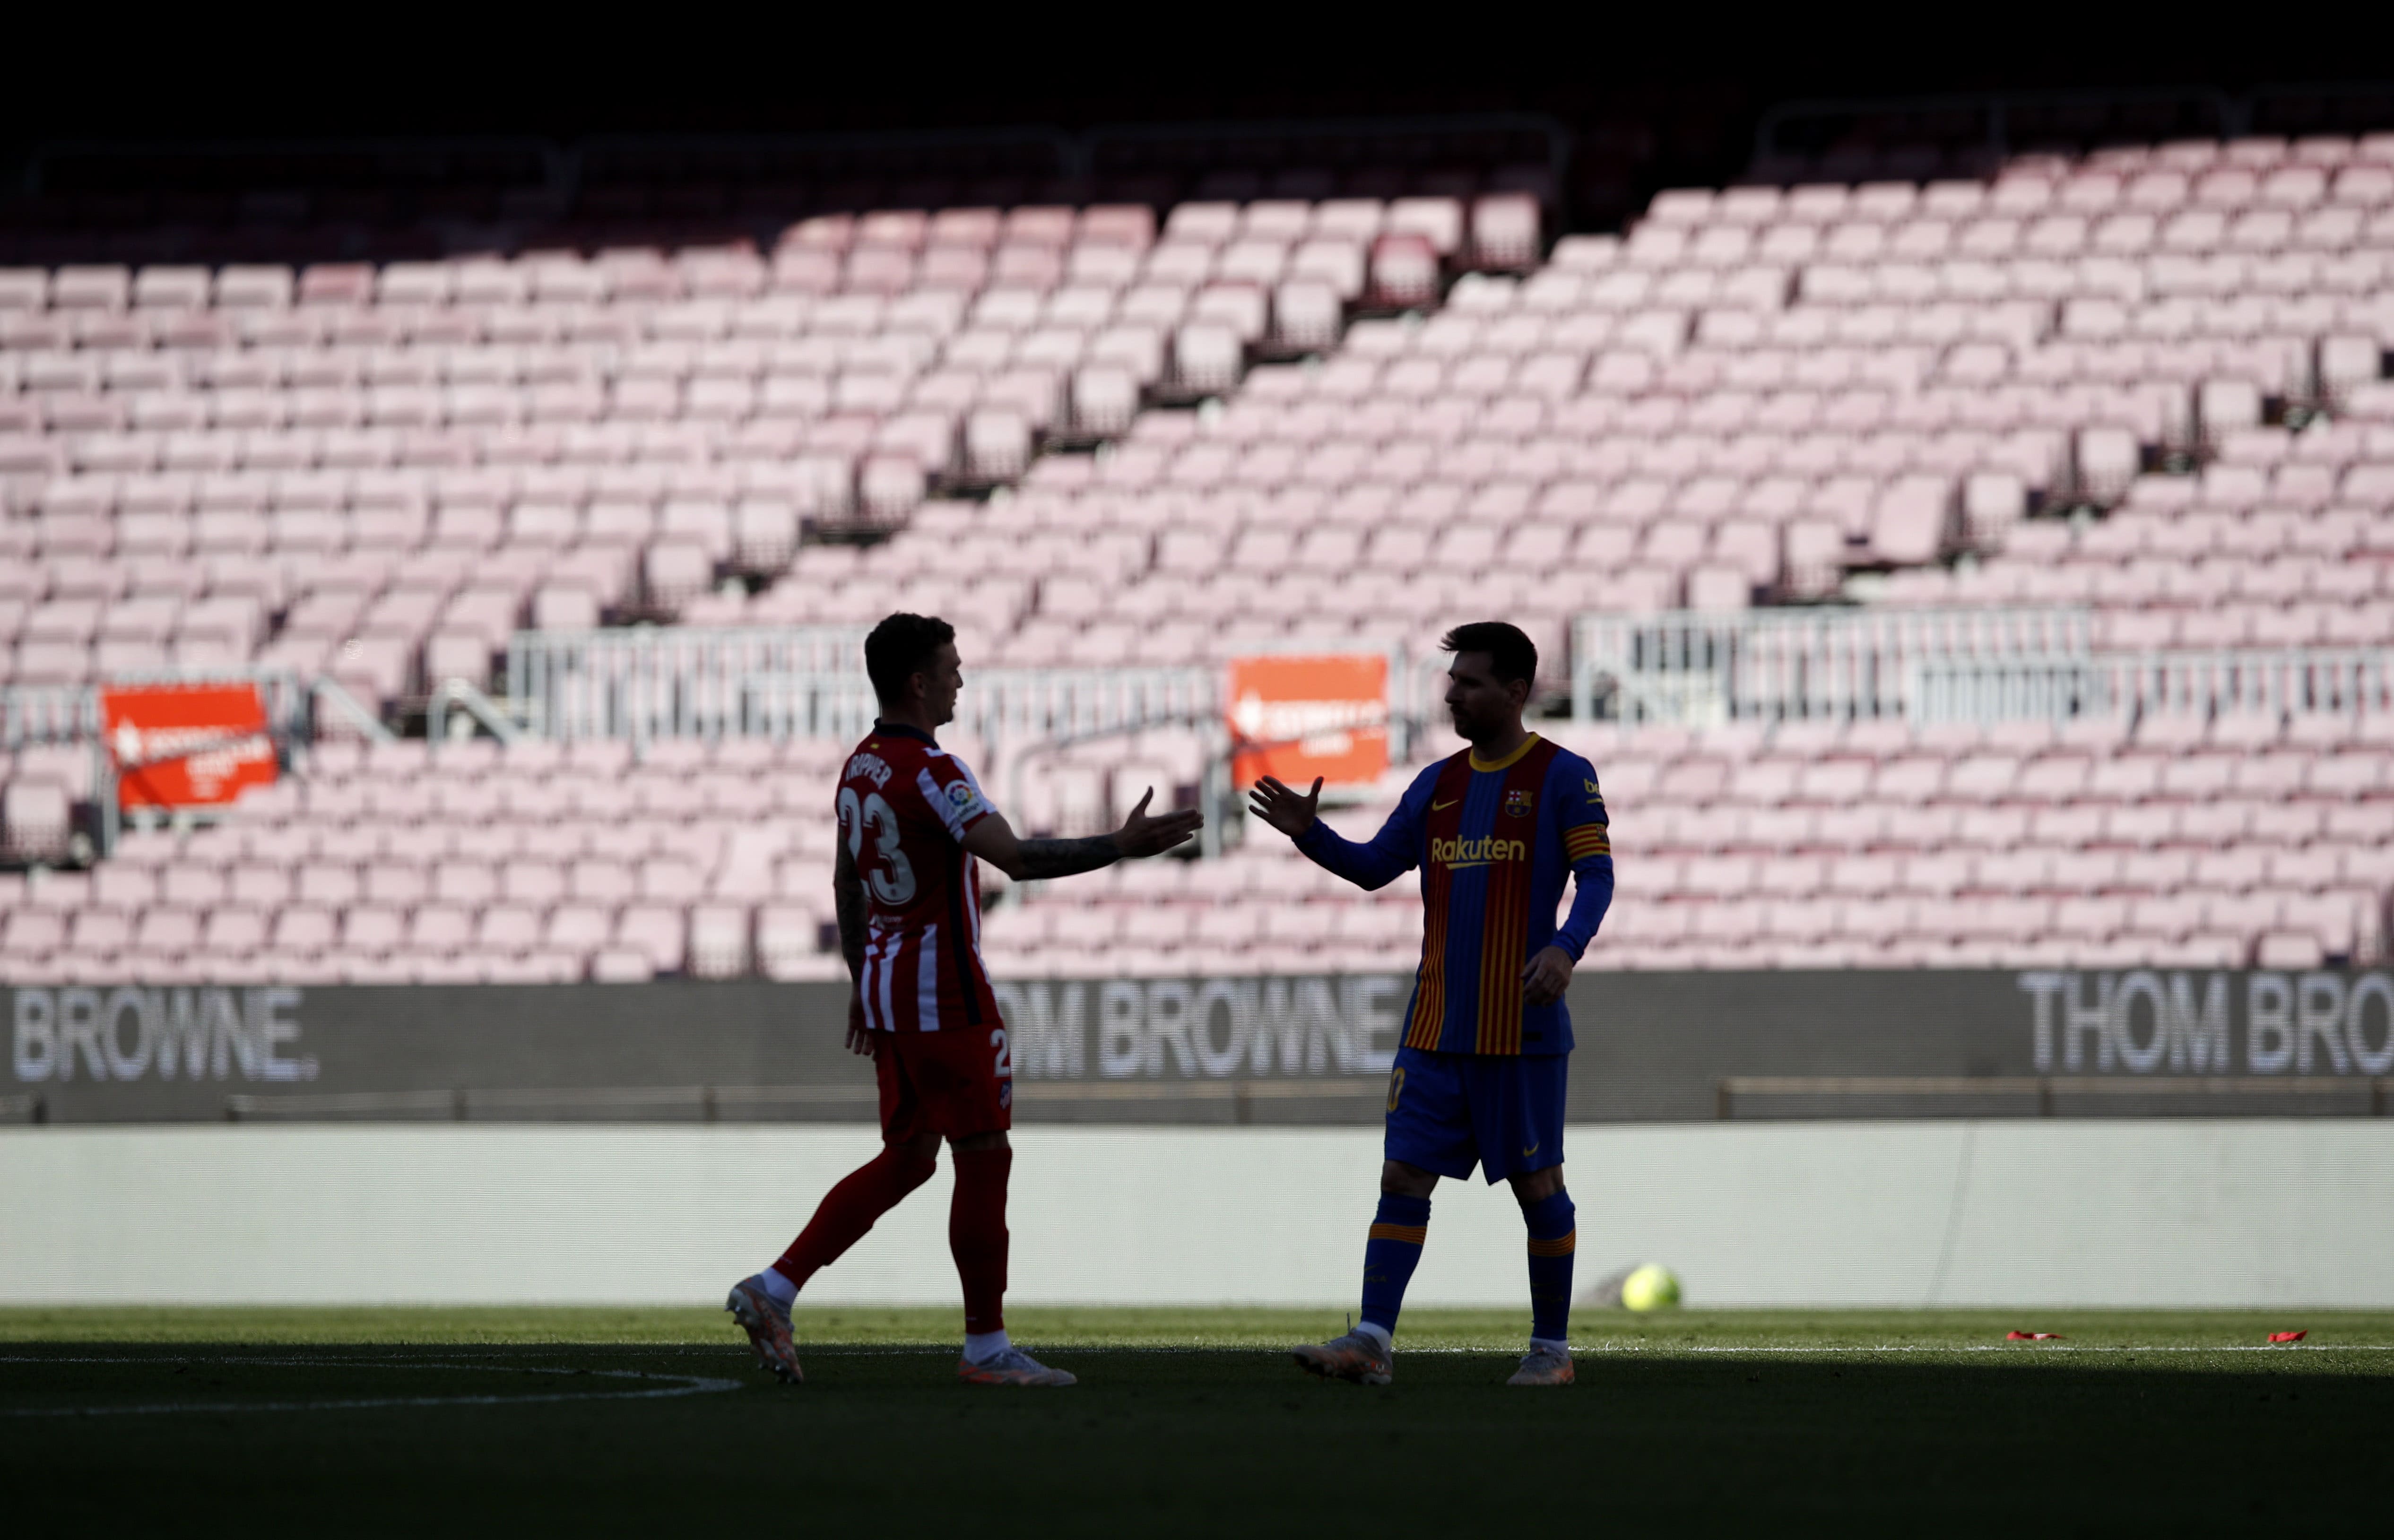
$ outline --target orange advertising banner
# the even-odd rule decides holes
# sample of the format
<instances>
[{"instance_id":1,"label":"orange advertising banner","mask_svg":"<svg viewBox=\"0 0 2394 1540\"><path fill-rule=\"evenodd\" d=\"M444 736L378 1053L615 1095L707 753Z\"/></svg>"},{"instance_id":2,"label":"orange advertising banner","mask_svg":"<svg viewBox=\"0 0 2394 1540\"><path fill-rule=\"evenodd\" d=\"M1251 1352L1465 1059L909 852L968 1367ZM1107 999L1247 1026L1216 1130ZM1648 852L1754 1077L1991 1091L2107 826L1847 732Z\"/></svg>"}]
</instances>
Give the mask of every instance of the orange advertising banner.
<instances>
[{"instance_id":1,"label":"orange advertising banner","mask_svg":"<svg viewBox=\"0 0 2394 1540\"><path fill-rule=\"evenodd\" d=\"M1268 774L1301 790L1318 775L1333 785L1375 783L1388 769L1388 659L1383 653L1323 655L1257 655L1230 662L1228 717L1233 740L1233 776L1243 788Z\"/></svg>"},{"instance_id":2,"label":"orange advertising banner","mask_svg":"<svg viewBox=\"0 0 2394 1540\"><path fill-rule=\"evenodd\" d=\"M209 807L232 803L245 787L273 783L279 770L263 699L256 684L108 686L101 693L104 731L118 780L120 806L126 809Z\"/></svg>"}]
</instances>

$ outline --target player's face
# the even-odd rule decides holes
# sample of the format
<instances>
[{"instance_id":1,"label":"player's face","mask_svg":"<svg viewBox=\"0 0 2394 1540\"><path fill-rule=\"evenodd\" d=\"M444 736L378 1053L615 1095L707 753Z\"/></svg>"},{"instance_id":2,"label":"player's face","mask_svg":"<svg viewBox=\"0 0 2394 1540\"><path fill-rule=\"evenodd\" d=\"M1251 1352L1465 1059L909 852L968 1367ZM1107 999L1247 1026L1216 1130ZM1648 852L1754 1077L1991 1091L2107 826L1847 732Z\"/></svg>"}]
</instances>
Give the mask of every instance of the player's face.
<instances>
[{"instance_id":1,"label":"player's face","mask_svg":"<svg viewBox=\"0 0 2394 1540\"><path fill-rule=\"evenodd\" d=\"M1483 652L1458 652L1450 669L1450 683L1444 698L1458 735L1475 743L1506 732L1519 719L1525 693L1519 684L1507 685L1497 682L1490 655Z\"/></svg>"},{"instance_id":2,"label":"player's face","mask_svg":"<svg viewBox=\"0 0 2394 1540\"><path fill-rule=\"evenodd\" d=\"M925 706L932 722L940 726L953 720L962 680L960 656L953 642L940 645L932 656L928 666L917 676L923 682Z\"/></svg>"}]
</instances>

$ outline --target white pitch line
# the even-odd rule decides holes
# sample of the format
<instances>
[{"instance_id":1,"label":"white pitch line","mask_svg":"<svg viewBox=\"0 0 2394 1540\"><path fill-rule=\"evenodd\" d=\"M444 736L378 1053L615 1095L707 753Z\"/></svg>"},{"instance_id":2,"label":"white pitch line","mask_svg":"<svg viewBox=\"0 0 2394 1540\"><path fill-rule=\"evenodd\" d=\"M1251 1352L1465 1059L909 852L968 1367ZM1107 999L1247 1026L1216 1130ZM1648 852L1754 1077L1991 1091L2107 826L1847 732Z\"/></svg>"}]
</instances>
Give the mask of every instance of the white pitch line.
<instances>
[{"instance_id":1,"label":"white pitch line","mask_svg":"<svg viewBox=\"0 0 2394 1540\"><path fill-rule=\"evenodd\" d=\"M2002 1353L2032 1349L2051 1352L2151 1353L2283 1353L2293 1351L2394 1352L2394 1344L2304 1343L2146 1346L2061 1342L1840 1345L1684 1345L1605 1342L1573 1344L1574 1352L1625 1354L1776 1354L1794 1355L1961 1353ZM1131 1355L1282 1353L1287 1349L1261 1344L1063 1343L1045 1347L1041 1351ZM955 1349L910 1344L809 1346L798 1344L804 1356L824 1358L954 1357ZM1516 1353L1509 1347L1402 1346L1397 1349L1414 1356L1448 1355L1500 1356ZM644 1349L660 1354L732 1355L737 1349L666 1344Z\"/></svg>"},{"instance_id":2,"label":"white pitch line","mask_svg":"<svg viewBox=\"0 0 2394 1540\"><path fill-rule=\"evenodd\" d=\"M2394 1352L2394 1344L2350 1344L2324 1343L2136 1346L2045 1342L1932 1345L1850 1345L1795 1346L1574 1344L1573 1352L1628 1356L1720 1355L1796 1355L2002 1353L2032 1349L2050 1353L2177 1353ZM1098 1353L1137 1355L1281 1353L1287 1349L1258 1345L1063 1344L1041 1349L1057 1353ZM807 1348L800 1344L804 1356L825 1358L914 1357L952 1356L954 1349L898 1345ZM1405 1348L1401 1342L1397 1350L1411 1356L1503 1356L1514 1353L1511 1348L1436 1346Z\"/></svg>"},{"instance_id":3,"label":"white pitch line","mask_svg":"<svg viewBox=\"0 0 2394 1540\"><path fill-rule=\"evenodd\" d=\"M234 1365L317 1367L340 1364L390 1368L494 1370L537 1374L677 1382L643 1389L509 1395L356 1398L277 1402L175 1402L96 1406L0 1408L0 1416L25 1417L247 1412L271 1412L478 1405L506 1405L673 1398L738 1389L742 1381L708 1376L659 1375L629 1370L582 1370L516 1365L440 1363L382 1359L304 1359L115 1357L55 1357L24 1355L0 1357L0 1362L25 1363L131 1364L195 1363Z\"/></svg>"},{"instance_id":4,"label":"white pitch line","mask_svg":"<svg viewBox=\"0 0 2394 1540\"><path fill-rule=\"evenodd\" d=\"M2119 1346L2059 1342L1951 1344L1947 1345L1765 1346L1710 1345L1658 1346L1603 1344L1573 1348L1574 1351L1635 1354L1705 1353L1730 1355L1830 1355L1861 1353L1887 1354L2010 1352L2027 1350L2061 1353L2153 1354L2268 1353L2334 1351L2394 1351L2394 1344L2289 1343L2278 1344Z\"/></svg>"},{"instance_id":5,"label":"white pitch line","mask_svg":"<svg viewBox=\"0 0 2394 1540\"><path fill-rule=\"evenodd\" d=\"M2352 1344L2322 1342L2205 1346L2119 1346L2065 1342L1927 1345L1693 1345L1599 1343L1572 1345L1575 1353L1661 1356L1683 1354L1746 1355L1758 1354L1784 1355L2006 1353L2031 1349L2046 1352L2122 1353L2179 1353L2394 1352L2394 1344ZM1057 1353L1128 1355L1282 1354L1287 1349L1257 1344L1130 1344L1071 1343L1051 1345L1039 1350ZM802 1356L819 1358L954 1357L955 1349L906 1344L809 1346L799 1343ZM1412 1356L1507 1356L1517 1351L1507 1347L1402 1346L1398 1350ZM648 1350L662 1354L685 1353L727 1357L736 1349L660 1344Z\"/></svg>"}]
</instances>

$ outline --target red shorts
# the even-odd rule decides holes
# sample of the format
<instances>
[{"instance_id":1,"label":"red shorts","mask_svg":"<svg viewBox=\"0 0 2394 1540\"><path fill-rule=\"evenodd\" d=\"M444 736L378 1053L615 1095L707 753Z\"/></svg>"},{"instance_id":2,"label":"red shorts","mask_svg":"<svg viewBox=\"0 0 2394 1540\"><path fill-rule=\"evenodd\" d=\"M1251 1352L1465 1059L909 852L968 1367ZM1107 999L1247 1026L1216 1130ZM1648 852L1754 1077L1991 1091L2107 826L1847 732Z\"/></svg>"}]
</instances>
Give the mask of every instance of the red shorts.
<instances>
[{"instance_id":1,"label":"red shorts","mask_svg":"<svg viewBox=\"0 0 2394 1540\"><path fill-rule=\"evenodd\" d=\"M877 1031L872 1033L882 1129L886 1141L905 1141L926 1135L958 1138L1010 1129L1012 1087L1010 1058L1005 1031L994 1027L987 1033L966 1031L927 1033Z\"/></svg>"}]
</instances>

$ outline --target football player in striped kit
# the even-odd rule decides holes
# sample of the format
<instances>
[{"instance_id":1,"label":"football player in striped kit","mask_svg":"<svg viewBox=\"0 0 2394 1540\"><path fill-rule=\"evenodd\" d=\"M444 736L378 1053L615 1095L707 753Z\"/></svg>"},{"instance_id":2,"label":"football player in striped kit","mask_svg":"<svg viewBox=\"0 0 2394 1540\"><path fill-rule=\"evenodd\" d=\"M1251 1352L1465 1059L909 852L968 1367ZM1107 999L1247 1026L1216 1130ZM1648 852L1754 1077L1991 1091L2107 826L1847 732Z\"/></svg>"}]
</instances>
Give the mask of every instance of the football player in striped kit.
<instances>
[{"instance_id":1,"label":"football player in striped kit","mask_svg":"<svg viewBox=\"0 0 2394 1540\"><path fill-rule=\"evenodd\" d=\"M1574 1377L1566 1337L1576 1226L1561 1167L1567 1063L1573 1038L1563 997L1574 967L1598 929L1614 889L1608 815L1592 765L1523 728L1522 716L1536 671L1535 645L1517 626L1493 621L1456 627L1440 644L1454 655L1445 702L1468 749L1422 770L1377 836L1361 844L1344 839L1316 818L1321 781L1303 796L1268 776L1253 789L1251 809L1325 869L1372 890L1419 866L1425 911L1425 948L1389 1086L1380 1206L1367 1241L1360 1324L1333 1342L1296 1349L1298 1364L1316 1374L1371 1385L1389 1382L1393 1331L1404 1291L1426 1242L1432 1191L1440 1177L1509 1178L1526 1220L1532 1317L1530 1349L1509 1384L1566 1385ZM1555 924L1566 876L1575 885L1569 916Z\"/></svg>"},{"instance_id":2,"label":"football player in striped kit","mask_svg":"<svg viewBox=\"0 0 2394 1540\"><path fill-rule=\"evenodd\" d=\"M1113 834L1077 839L1020 839L987 800L968 767L937 745L936 729L953 719L963 676L951 625L938 619L899 612L879 623L864 648L881 717L846 762L835 801L840 835L834 880L840 937L853 981L848 1046L875 1061L884 1150L835 1186L781 1259L733 1286L727 1305L766 1367L788 1384L803 1379L792 1339L789 1306L807 1279L848 1250L889 1209L931 1176L943 1138L956 1167L949 1235L966 1301L966 1343L959 1376L978 1385L1071 1385L1074 1376L1042 1365L1008 1341L1002 1316L1008 1240L1005 1220L1012 1093L1010 1044L980 955L976 861L987 861L1018 881L1061 877L1164 851L1186 842L1203 823L1195 810L1147 815L1151 789Z\"/></svg>"}]
</instances>

